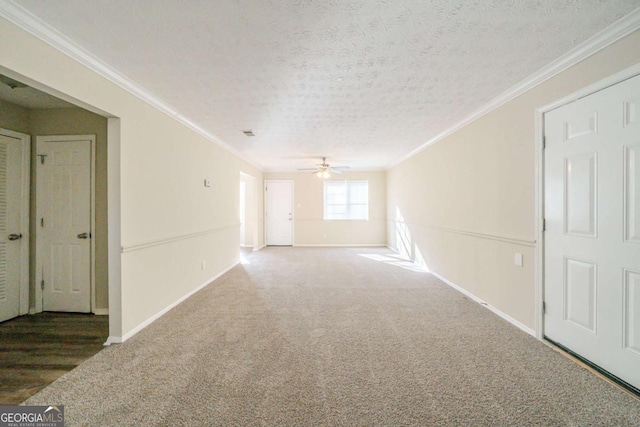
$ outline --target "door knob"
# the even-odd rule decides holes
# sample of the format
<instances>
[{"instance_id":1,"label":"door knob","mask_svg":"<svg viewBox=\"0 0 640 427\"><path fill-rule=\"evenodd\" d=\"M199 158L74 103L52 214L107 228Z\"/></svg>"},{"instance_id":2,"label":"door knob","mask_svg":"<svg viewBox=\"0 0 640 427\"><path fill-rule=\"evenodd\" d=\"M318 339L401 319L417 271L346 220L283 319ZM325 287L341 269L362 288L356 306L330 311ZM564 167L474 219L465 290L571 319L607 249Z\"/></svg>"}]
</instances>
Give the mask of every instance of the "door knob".
<instances>
[{"instance_id":1,"label":"door knob","mask_svg":"<svg viewBox=\"0 0 640 427\"><path fill-rule=\"evenodd\" d=\"M87 239L89 236L89 234L85 232L86 233L81 233L77 235L77 238L82 239Z\"/></svg>"},{"instance_id":2,"label":"door knob","mask_svg":"<svg viewBox=\"0 0 640 427\"><path fill-rule=\"evenodd\" d=\"M18 240L22 238L22 234L21 233L19 234L10 234L8 237L9 240L12 241Z\"/></svg>"}]
</instances>

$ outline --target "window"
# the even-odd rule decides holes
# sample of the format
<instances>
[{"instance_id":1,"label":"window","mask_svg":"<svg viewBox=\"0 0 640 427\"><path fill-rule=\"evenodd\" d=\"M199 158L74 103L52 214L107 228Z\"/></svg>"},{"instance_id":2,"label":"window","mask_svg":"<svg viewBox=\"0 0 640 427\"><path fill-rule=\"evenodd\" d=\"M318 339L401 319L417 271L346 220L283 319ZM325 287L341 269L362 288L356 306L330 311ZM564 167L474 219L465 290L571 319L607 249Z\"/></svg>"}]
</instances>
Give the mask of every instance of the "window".
<instances>
[{"instance_id":1,"label":"window","mask_svg":"<svg viewBox=\"0 0 640 427\"><path fill-rule=\"evenodd\" d=\"M368 181L352 181L324 181L324 220L368 220Z\"/></svg>"}]
</instances>

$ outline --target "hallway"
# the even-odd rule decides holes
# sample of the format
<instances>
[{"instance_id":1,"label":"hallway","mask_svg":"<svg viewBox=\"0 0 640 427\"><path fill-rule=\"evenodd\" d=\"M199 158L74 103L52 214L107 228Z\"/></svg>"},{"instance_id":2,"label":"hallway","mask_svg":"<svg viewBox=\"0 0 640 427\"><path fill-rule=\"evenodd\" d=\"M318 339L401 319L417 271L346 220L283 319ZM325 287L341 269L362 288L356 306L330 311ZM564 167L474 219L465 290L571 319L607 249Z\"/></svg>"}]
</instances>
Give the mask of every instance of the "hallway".
<instances>
[{"instance_id":1,"label":"hallway","mask_svg":"<svg viewBox=\"0 0 640 427\"><path fill-rule=\"evenodd\" d=\"M29 400L27 404L64 404L68 425L307 425L312 426L331 425L640 425L640 402L499 317L387 249L383 248L268 248L244 255L244 261L123 344L109 347Z\"/></svg>"}]
</instances>

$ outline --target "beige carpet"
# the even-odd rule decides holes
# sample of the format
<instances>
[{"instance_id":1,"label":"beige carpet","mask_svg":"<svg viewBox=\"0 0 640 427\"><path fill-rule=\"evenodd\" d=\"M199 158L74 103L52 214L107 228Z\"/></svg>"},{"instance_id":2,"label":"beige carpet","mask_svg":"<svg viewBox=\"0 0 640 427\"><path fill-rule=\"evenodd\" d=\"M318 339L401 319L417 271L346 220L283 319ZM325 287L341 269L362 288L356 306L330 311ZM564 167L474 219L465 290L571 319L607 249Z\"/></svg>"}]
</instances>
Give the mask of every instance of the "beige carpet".
<instances>
[{"instance_id":1,"label":"beige carpet","mask_svg":"<svg viewBox=\"0 0 640 427\"><path fill-rule=\"evenodd\" d=\"M68 425L113 426L127 425L260 426L438 426L442 425L559 426L640 426L640 403L437 280L431 275L400 268L386 249L269 248L246 256L248 264L238 266L124 344L107 348L29 400L29 404L65 404Z\"/></svg>"}]
</instances>

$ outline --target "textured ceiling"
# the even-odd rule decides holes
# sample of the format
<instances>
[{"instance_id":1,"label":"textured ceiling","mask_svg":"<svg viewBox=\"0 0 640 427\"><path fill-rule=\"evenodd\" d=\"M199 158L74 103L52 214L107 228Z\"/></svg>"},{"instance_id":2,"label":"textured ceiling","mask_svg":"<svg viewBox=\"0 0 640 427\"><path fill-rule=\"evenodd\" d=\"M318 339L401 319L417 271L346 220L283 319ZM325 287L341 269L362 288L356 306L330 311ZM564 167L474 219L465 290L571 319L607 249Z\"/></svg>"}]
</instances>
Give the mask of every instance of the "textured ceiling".
<instances>
[{"instance_id":1,"label":"textured ceiling","mask_svg":"<svg viewBox=\"0 0 640 427\"><path fill-rule=\"evenodd\" d=\"M267 170L285 170L313 166L312 157L327 156L330 164L349 164L355 168L383 168L419 146L637 7L639 0L339 0L215 0L68 0L62 1L20 0L14 1L185 116ZM256 136L249 139L241 131L251 128Z\"/></svg>"}]
</instances>

